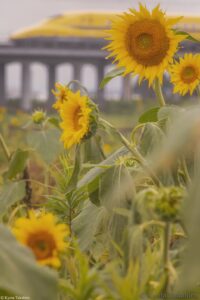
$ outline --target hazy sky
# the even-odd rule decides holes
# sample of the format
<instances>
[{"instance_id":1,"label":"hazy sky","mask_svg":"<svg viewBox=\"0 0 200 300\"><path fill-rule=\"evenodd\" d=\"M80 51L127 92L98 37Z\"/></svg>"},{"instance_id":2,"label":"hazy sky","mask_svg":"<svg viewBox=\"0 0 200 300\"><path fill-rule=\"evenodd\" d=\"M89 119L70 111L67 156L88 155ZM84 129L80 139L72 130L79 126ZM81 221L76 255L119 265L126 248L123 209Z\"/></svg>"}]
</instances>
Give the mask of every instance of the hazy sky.
<instances>
[{"instance_id":1,"label":"hazy sky","mask_svg":"<svg viewBox=\"0 0 200 300\"><path fill-rule=\"evenodd\" d=\"M139 1L135 0L0 0L0 40L11 34L12 32L22 28L36 23L50 16L55 15L61 13L65 11L76 10L103 10L107 9L112 10L124 10L130 7L136 6ZM195 14L200 16L200 0L141 0L142 3L146 3L148 7L156 4L161 3L163 8L170 12L180 14Z\"/></svg>"}]
</instances>

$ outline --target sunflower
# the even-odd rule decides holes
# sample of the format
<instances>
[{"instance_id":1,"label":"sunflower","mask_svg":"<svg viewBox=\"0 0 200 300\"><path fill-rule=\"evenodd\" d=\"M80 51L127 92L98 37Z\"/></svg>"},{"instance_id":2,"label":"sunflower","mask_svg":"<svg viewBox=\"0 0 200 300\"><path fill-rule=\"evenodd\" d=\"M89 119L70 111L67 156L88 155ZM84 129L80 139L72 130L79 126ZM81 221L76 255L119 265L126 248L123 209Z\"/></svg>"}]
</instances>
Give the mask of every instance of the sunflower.
<instances>
[{"instance_id":1,"label":"sunflower","mask_svg":"<svg viewBox=\"0 0 200 300\"><path fill-rule=\"evenodd\" d=\"M62 133L61 139L64 143L65 148L70 148L72 145L77 144L85 137L89 134L90 130L90 126L91 118L92 108L89 104L89 100L87 96L81 96L80 91L74 92L69 90L68 95L68 101L64 102L60 111L60 114L62 121L60 125L63 130L63 135Z\"/></svg>"},{"instance_id":2,"label":"sunflower","mask_svg":"<svg viewBox=\"0 0 200 300\"><path fill-rule=\"evenodd\" d=\"M182 95L184 95L189 92L190 96L198 86L200 83L200 55L198 54L195 55L191 54L186 54L172 65L170 69L171 77L171 82L173 83L174 87L174 93L179 93Z\"/></svg>"},{"instance_id":3,"label":"sunflower","mask_svg":"<svg viewBox=\"0 0 200 300\"><path fill-rule=\"evenodd\" d=\"M53 105L53 108L59 111L64 101L67 101L68 97L68 89L69 91L68 87L63 85L59 83L56 83L55 86L55 90L52 90L52 92L56 99L56 101Z\"/></svg>"},{"instance_id":4,"label":"sunflower","mask_svg":"<svg viewBox=\"0 0 200 300\"><path fill-rule=\"evenodd\" d=\"M46 113L42 110L35 110L32 115L32 121L36 124L41 124L45 121L46 115Z\"/></svg>"},{"instance_id":5,"label":"sunflower","mask_svg":"<svg viewBox=\"0 0 200 300\"><path fill-rule=\"evenodd\" d=\"M38 262L43 265L47 265L55 267L59 267L60 265L59 253L66 249L68 245L64 240L69 233L68 227L64 224L57 224L57 221L54 215L50 213L43 213L38 216L31 210L28 218L24 217L17 219L15 223L13 228L13 232L19 242L30 248L34 254Z\"/></svg>"},{"instance_id":6,"label":"sunflower","mask_svg":"<svg viewBox=\"0 0 200 300\"><path fill-rule=\"evenodd\" d=\"M150 13L144 5L140 4L139 12L134 9L130 9L129 13L125 13L116 17L112 23L112 28L108 31L108 35L107 39L111 42L104 48L112 53L107 57L113 57L115 58L114 62L117 62L118 67L125 67L124 76L129 73L135 75L139 75L139 82L146 78L149 82L149 86L153 84L154 79L158 78L160 83L162 83L163 75L164 72L172 60L175 53L177 51L179 42L186 38L182 35L178 35L171 27L180 19L171 18L167 20L165 13L160 8L158 4Z\"/></svg>"}]
</instances>

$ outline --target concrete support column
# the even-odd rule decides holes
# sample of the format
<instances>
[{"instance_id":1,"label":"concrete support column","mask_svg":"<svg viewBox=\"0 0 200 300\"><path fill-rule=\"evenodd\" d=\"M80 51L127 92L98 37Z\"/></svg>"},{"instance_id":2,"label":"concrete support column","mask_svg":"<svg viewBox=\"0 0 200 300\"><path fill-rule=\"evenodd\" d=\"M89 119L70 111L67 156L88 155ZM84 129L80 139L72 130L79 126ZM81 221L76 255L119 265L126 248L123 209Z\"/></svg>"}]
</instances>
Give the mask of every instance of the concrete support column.
<instances>
[{"instance_id":1,"label":"concrete support column","mask_svg":"<svg viewBox=\"0 0 200 300\"><path fill-rule=\"evenodd\" d=\"M24 110L27 111L31 110L32 106L31 91L31 76L30 63L26 62L25 61L22 65L22 91L20 107Z\"/></svg>"},{"instance_id":2,"label":"concrete support column","mask_svg":"<svg viewBox=\"0 0 200 300\"><path fill-rule=\"evenodd\" d=\"M56 88L55 87L56 77L56 65L52 64L49 64L48 67L48 96L47 109L51 109L53 104L55 101L54 94L53 96L52 89Z\"/></svg>"},{"instance_id":3,"label":"concrete support column","mask_svg":"<svg viewBox=\"0 0 200 300\"><path fill-rule=\"evenodd\" d=\"M126 101L130 101L131 99L131 76L129 75L125 75L127 76L123 77L122 95L122 100Z\"/></svg>"},{"instance_id":4,"label":"concrete support column","mask_svg":"<svg viewBox=\"0 0 200 300\"><path fill-rule=\"evenodd\" d=\"M6 104L6 94L5 89L6 91L5 84L5 65L4 63L0 63L0 105L3 106Z\"/></svg>"},{"instance_id":5,"label":"concrete support column","mask_svg":"<svg viewBox=\"0 0 200 300\"><path fill-rule=\"evenodd\" d=\"M97 66L97 81L96 92L96 96L97 102L101 108L104 108L105 104L104 89L101 89L99 88L100 84L104 77L105 65L103 63L99 63Z\"/></svg>"},{"instance_id":6,"label":"concrete support column","mask_svg":"<svg viewBox=\"0 0 200 300\"><path fill-rule=\"evenodd\" d=\"M77 81L81 82L81 70L82 66L81 63L77 63L79 62L73 64L73 80L77 80Z\"/></svg>"}]
</instances>

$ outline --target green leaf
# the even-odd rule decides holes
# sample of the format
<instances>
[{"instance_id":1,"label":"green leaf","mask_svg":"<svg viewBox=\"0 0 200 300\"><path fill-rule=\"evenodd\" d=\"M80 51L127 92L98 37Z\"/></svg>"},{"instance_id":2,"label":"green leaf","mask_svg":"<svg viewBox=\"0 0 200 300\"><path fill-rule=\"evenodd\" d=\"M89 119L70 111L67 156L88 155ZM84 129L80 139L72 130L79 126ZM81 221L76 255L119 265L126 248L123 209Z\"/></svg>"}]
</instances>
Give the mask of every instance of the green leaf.
<instances>
[{"instance_id":1,"label":"green leaf","mask_svg":"<svg viewBox=\"0 0 200 300\"><path fill-rule=\"evenodd\" d=\"M97 137L92 137L84 142L83 160L85 162L96 163L100 163L98 162L102 161L103 156L102 155L100 146L99 137L95 136Z\"/></svg>"},{"instance_id":2,"label":"green leaf","mask_svg":"<svg viewBox=\"0 0 200 300\"><path fill-rule=\"evenodd\" d=\"M158 112L160 108L161 107L156 107L152 108L145 112L140 116L139 121L141 123L153 122L157 122L158 120Z\"/></svg>"},{"instance_id":3,"label":"green leaf","mask_svg":"<svg viewBox=\"0 0 200 300\"><path fill-rule=\"evenodd\" d=\"M61 144L59 141L60 136L60 132L55 128L46 130L38 131L34 131L30 133L27 137L27 141L30 147L32 147L40 156L46 163L50 163L54 161L60 153L62 148Z\"/></svg>"},{"instance_id":4,"label":"green leaf","mask_svg":"<svg viewBox=\"0 0 200 300\"><path fill-rule=\"evenodd\" d=\"M120 76L124 73L124 67L119 67L121 68L116 68L107 73L100 84L100 89L102 89L114 78Z\"/></svg>"},{"instance_id":5,"label":"green leaf","mask_svg":"<svg viewBox=\"0 0 200 300\"><path fill-rule=\"evenodd\" d=\"M138 257L142 258L140 257L142 257L143 250L142 252L143 237L143 233L142 226L136 225L134 225L129 228L130 241L129 250L129 254L131 259Z\"/></svg>"},{"instance_id":6,"label":"green leaf","mask_svg":"<svg viewBox=\"0 0 200 300\"><path fill-rule=\"evenodd\" d=\"M55 126L56 128L60 129L60 124L59 126L60 122L59 119L55 117L50 117L49 119L48 117L48 122Z\"/></svg>"},{"instance_id":7,"label":"green leaf","mask_svg":"<svg viewBox=\"0 0 200 300\"><path fill-rule=\"evenodd\" d=\"M57 274L48 268L39 266L35 260L32 253L26 248L22 246L16 241L7 228L0 224L0 264L1 268L0 277L0 296L5 295L20 296L29 297L30 299L45 300L53 300L57 299Z\"/></svg>"},{"instance_id":8,"label":"green leaf","mask_svg":"<svg viewBox=\"0 0 200 300\"><path fill-rule=\"evenodd\" d=\"M99 177L96 178L96 179L91 182L87 185L88 193L92 193L96 191L98 189L99 185Z\"/></svg>"},{"instance_id":9,"label":"green leaf","mask_svg":"<svg viewBox=\"0 0 200 300\"><path fill-rule=\"evenodd\" d=\"M113 212L119 215L123 216L127 218L130 218L132 213L130 210L130 209L123 208L117 207L113 209Z\"/></svg>"},{"instance_id":10,"label":"green leaf","mask_svg":"<svg viewBox=\"0 0 200 300\"><path fill-rule=\"evenodd\" d=\"M119 243L121 242L125 227L127 224L127 218L121 215L117 215L113 210L116 208L127 208L133 200L133 182L127 169L124 167L113 164L119 155L120 156L124 155L128 152L122 152L123 148L115 154L115 159L113 155L103 163L112 163L108 169L99 169L95 168L89 172L91 174L84 179L84 184L87 184L91 202L86 201L82 212L73 220L73 228L78 235L80 244L82 249L86 249L90 247L92 243L98 235L103 230L102 227L105 227L104 232L109 232L114 240Z\"/></svg>"},{"instance_id":11,"label":"green leaf","mask_svg":"<svg viewBox=\"0 0 200 300\"><path fill-rule=\"evenodd\" d=\"M105 206L109 214L109 230L113 239L116 243L121 244L123 237L124 231L128 221L127 218L121 215L114 213L115 208L119 208L128 209L134 198L134 184L131 176L128 170L125 166L116 165L108 170L103 175L100 180L100 202L102 206Z\"/></svg>"},{"instance_id":12,"label":"green leaf","mask_svg":"<svg viewBox=\"0 0 200 300\"><path fill-rule=\"evenodd\" d=\"M80 145L77 145L76 147L75 156L75 160L74 165L73 172L67 187L67 191L71 192L72 190L76 188L78 180L79 172L80 174L81 162L81 158Z\"/></svg>"},{"instance_id":13,"label":"green leaf","mask_svg":"<svg viewBox=\"0 0 200 300\"><path fill-rule=\"evenodd\" d=\"M176 34L179 35L185 35L187 40L191 40L189 41L200 43L200 41L195 38L187 32L181 31L179 31L175 30Z\"/></svg>"},{"instance_id":14,"label":"green leaf","mask_svg":"<svg viewBox=\"0 0 200 300\"><path fill-rule=\"evenodd\" d=\"M81 250L84 250L90 248L94 239L95 236L102 223L102 219L103 220L106 218L107 212L105 208L103 207L99 207L95 205L91 202L90 201L86 201L82 210L80 214L74 219L72 224L73 228L73 229L78 237Z\"/></svg>"},{"instance_id":15,"label":"green leaf","mask_svg":"<svg viewBox=\"0 0 200 300\"><path fill-rule=\"evenodd\" d=\"M174 105L167 105L169 106L165 106L161 108L160 109L157 114L158 120L158 121L162 121L162 120L170 118L170 119L175 120L179 117L181 116L181 115L185 110L182 108L178 106Z\"/></svg>"},{"instance_id":16,"label":"green leaf","mask_svg":"<svg viewBox=\"0 0 200 300\"><path fill-rule=\"evenodd\" d=\"M150 123L146 123L144 128L138 147L139 147L139 151L143 154L142 155L146 156L150 154L156 149L159 147L164 137L164 133L162 131L157 125L158 124L154 123L148 122Z\"/></svg>"},{"instance_id":17,"label":"green leaf","mask_svg":"<svg viewBox=\"0 0 200 300\"><path fill-rule=\"evenodd\" d=\"M78 183L77 187L80 188L81 188L86 185L87 185L98 178L100 176L109 168L109 166L111 167L117 158L128 153L128 150L124 147L123 147L119 149L106 159L99 164L94 168L87 172ZM106 164L107 168L101 167L104 166L105 166Z\"/></svg>"},{"instance_id":18,"label":"green leaf","mask_svg":"<svg viewBox=\"0 0 200 300\"><path fill-rule=\"evenodd\" d=\"M17 149L12 156L9 166L9 168L6 174L7 178L11 179L15 177L16 177L16 175L24 171L29 154L30 153L26 150Z\"/></svg>"},{"instance_id":19,"label":"green leaf","mask_svg":"<svg viewBox=\"0 0 200 300\"><path fill-rule=\"evenodd\" d=\"M100 181L98 177L95 180L89 184L88 185L88 192L90 201L94 204L98 206L100 206L99 189L99 185Z\"/></svg>"},{"instance_id":20,"label":"green leaf","mask_svg":"<svg viewBox=\"0 0 200 300\"><path fill-rule=\"evenodd\" d=\"M0 215L3 215L10 206L23 199L25 195L25 183L22 181L18 182L11 182L4 185L0 193Z\"/></svg>"}]
</instances>

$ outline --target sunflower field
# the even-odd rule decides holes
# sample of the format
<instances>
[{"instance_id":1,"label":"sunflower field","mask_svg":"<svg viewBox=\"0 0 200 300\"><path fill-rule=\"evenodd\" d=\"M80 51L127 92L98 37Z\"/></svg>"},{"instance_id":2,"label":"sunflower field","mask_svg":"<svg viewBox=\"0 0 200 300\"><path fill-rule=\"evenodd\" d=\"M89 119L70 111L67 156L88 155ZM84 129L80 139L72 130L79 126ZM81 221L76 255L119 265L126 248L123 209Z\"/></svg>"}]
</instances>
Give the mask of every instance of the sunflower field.
<instances>
[{"instance_id":1,"label":"sunflower field","mask_svg":"<svg viewBox=\"0 0 200 300\"><path fill-rule=\"evenodd\" d=\"M167 299L200 299L200 55L188 53L179 55L180 43L184 40L192 38L188 33L176 31L175 26L180 19L169 18L158 5L151 11L141 4L138 9L131 9L112 20L112 27L107 33L107 48L117 67L106 76L101 84L101 89L114 77L130 74L139 76L139 83L145 79L155 91L154 106L137 116L137 122L126 135L104 118L98 107L92 100L86 89L78 82L71 82L65 85L55 82L53 115L37 108L30 116L18 110L14 116L6 112L6 108L0 107L0 299L53 300L144 300ZM189 94L196 96L196 102L186 107L167 104L163 92L163 72L168 72L175 93L184 96Z\"/></svg>"}]
</instances>

